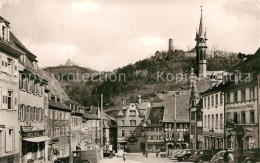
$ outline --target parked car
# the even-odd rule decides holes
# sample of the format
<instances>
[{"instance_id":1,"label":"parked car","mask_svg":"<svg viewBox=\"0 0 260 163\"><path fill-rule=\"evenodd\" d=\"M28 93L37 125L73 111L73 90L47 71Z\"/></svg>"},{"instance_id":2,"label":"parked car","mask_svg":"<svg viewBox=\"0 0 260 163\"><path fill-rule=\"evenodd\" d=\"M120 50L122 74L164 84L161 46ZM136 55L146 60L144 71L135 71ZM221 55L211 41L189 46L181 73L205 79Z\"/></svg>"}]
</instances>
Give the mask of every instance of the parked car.
<instances>
[{"instance_id":1,"label":"parked car","mask_svg":"<svg viewBox=\"0 0 260 163\"><path fill-rule=\"evenodd\" d=\"M235 155L235 161L247 163L258 162L260 162L260 149L253 149L249 151L240 152L240 153Z\"/></svg>"},{"instance_id":2,"label":"parked car","mask_svg":"<svg viewBox=\"0 0 260 163\"><path fill-rule=\"evenodd\" d=\"M189 160L190 156L192 156L194 154L194 150L189 149L185 149L180 152L181 153L176 154L176 156L174 157L176 157L178 161L185 161Z\"/></svg>"},{"instance_id":3,"label":"parked car","mask_svg":"<svg viewBox=\"0 0 260 163\"><path fill-rule=\"evenodd\" d=\"M177 149L173 151L172 152L170 159L175 160L173 159L178 159L174 156L177 156L175 155L182 151L182 149Z\"/></svg>"},{"instance_id":4,"label":"parked car","mask_svg":"<svg viewBox=\"0 0 260 163\"><path fill-rule=\"evenodd\" d=\"M214 154L218 152L220 150L203 149L205 150L198 150L191 156L189 160L194 162L199 163L206 161L210 161L211 159L214 155Z\"/></svg>"},{"instance_id":5,"label":"parked car","mask_svg":"<svg viewBox=\"0 0 260 163\"><path fill-rule=\"evenodd\" d=\"M76 163L98 163L99 161L99 154L97 150L76 150L78 151L73 151L73 162Z\"/></svg>"},{"instance_id":6,"label":"parked car","mask_svg":"<svg viewBox=\"0 0 260 163\"><path fill-rule=\"evenodd\" d=\"M222 150L220 151L213 156L210 161L210 163L224 163L224 161L223 157L226 152L226 150Z\"/></svg>"}]
</instances>

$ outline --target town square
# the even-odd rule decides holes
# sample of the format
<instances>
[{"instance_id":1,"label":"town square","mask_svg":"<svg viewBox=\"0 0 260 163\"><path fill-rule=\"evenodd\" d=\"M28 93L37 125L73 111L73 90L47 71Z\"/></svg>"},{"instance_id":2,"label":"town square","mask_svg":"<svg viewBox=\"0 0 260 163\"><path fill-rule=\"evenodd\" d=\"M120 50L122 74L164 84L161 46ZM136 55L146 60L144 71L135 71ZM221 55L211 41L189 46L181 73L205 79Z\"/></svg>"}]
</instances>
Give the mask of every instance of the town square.
<instances>
[{"instance_id":1,"label":"town square","mask_svg":"<svg viewBox=\"0 0 260 163\"><path fill-rule=\"evenodd\" d=\"M189 162L232 163L236 162L247 163L260 162L260 15L260 0L254 0L193 0L74 0L0 0L0 163L152 163Z\"/></svg>"}]
</instances>

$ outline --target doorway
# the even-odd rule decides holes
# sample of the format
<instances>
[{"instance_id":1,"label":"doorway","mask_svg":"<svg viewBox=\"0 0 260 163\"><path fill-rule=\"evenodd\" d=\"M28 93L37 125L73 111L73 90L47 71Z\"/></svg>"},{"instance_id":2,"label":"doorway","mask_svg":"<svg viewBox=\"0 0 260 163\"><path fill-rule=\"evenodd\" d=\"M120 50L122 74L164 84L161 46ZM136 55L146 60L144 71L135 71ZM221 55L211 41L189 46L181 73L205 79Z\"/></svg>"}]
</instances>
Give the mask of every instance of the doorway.
<instances>
[{"instance_id":1,"label":"doorway","mask_svg":"<svg viewBox=\"0 0 260 163\"><path fill-rule=\"evenodd\" d=\"M145 143L142 143L141 141L140 145L140 149L141 153L143 151L145 151Z\"/></svg>"}]
</instances>

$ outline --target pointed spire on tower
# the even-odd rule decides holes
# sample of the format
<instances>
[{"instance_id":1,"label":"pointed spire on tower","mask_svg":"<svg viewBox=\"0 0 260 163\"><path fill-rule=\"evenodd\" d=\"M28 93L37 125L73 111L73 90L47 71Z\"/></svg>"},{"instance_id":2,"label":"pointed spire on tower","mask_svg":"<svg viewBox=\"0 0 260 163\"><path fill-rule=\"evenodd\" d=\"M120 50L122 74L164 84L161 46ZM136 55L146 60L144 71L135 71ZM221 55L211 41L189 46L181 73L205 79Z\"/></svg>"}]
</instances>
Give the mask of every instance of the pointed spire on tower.
<instances>
[{"instance_id":1,"label":"pointed spire on tower","mask_svg":"<svg viewBox=\"0 0 260 163\"><path fill-rule=\"evenodd\" d=\"M207 28L205 28L204 39L207 40L207 38L206 34Z\"/></svg>"},{"instance_id":2,"label":"pointed spire on tower","mask_svg":"<svg viewBox=\"0 0 260 163\"><path fill-rule=\"evenodd\" d=\"M198 32L199 38L205 38L203 37L204 33L204 29L203 22L203 18L202 11L203 13L202 6L200 6L201 8L201 15L199 29L199 34Z\"/></svg>"},{"instance_id":3,"label":"pointed spire on tower","mask_svg":"<svg viewBox=\"0 0 260 163\"><path fill-rule=\"evenodd\" d=\"M195 40L198 39L198 32L196 27L196 35Z\"/></svg>"}]
</instances>

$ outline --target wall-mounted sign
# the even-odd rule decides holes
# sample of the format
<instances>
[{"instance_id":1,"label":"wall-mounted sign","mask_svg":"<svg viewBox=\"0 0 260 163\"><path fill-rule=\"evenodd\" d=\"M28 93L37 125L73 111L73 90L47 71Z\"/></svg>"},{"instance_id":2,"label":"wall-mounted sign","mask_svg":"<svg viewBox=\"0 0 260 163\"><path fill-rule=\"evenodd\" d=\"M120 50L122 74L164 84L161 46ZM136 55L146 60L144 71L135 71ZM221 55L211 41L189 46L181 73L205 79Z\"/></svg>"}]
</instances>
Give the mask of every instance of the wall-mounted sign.
<instances>
[{"instance_id":1,"label":"wall-mounted sign","mask_svg":"<svg viewBox=\"0 0 260 163\"><path fill-rule=\"evenodd\" d=\"M29 121L25 121L24 126L31 126L31 122Z\"/></svg>"},{"instance_id":2,"label":"wall-mounted sign","mask_svg":"<svg viewBox=\"0 0 260 163\"><path fill-rule=\"evenodd\" d=\"M226 110L239 109L243 109L250 108L254 108L254 104L245 104L247 105L233 106L229 106L225 107L228 109Z\"/></svg>"},{"instance_id":3,"label":"wall-mounted sign","mask_svg":"<svg viewBox=\"0 0 260 163\"><path fill-rule=\"evenodd\" d=\"M24 132L22 133L22 137L32 137L43 136L44 135L44 131L43 130L41 131L36 131Z\"/></svg>"}]
</instances>

